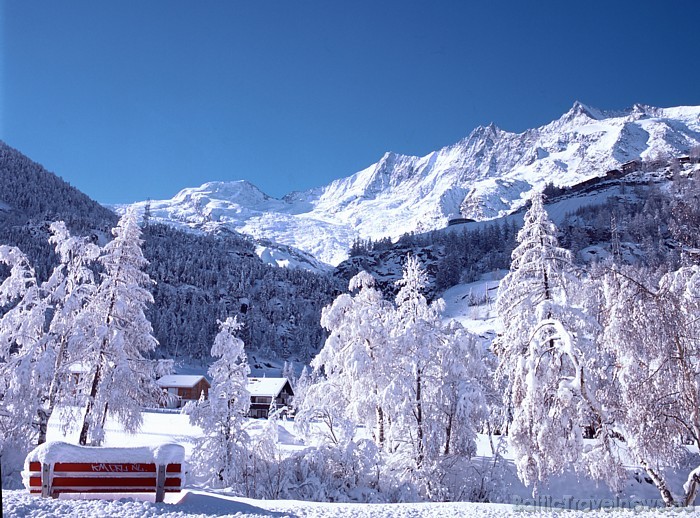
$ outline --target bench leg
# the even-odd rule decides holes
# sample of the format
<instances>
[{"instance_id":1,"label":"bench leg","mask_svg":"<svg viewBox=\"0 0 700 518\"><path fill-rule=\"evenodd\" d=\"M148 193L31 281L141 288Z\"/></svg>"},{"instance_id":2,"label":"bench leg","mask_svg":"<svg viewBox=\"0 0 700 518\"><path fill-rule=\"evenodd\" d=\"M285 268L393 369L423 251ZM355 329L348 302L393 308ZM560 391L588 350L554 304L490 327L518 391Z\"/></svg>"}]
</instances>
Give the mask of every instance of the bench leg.
<instances>
[{"instance_id":1,"label":"bench leg","mask_svg":"<svg viewBox=\"0 0 700 518\"><path fill-rule=\"evenodd\" d=\"M156 488L156 493L155 502L163 502L164 498L165 489L166 469L166 465L158 465L157 469Z\"/></svg>"},{"instance_id":2,"label":"bench leg","mask_svg":"<svg viewBox=\"0 0 700 518\"><path fill-rule=\"evenodd\" d=\"M50 497L52 492L51 487L51 480L50 476L51 472L51 464L42 464L42 472L41 476L42 488L41 493L42 497Z\"/></svg>"}]
</instances>

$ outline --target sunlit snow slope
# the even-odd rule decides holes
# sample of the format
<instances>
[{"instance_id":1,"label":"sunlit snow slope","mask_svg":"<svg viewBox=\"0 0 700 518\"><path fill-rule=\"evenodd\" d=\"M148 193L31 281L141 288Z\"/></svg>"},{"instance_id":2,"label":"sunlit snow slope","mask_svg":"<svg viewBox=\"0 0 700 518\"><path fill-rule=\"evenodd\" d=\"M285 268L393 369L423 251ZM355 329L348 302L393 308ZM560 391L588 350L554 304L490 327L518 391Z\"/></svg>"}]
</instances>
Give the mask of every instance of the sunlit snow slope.
<instances>
[{"instance_id":1,"label":"sunlit snow slope","mask_svg":"<svg viewBox=\"0 0 700 518\"><path fill-rule=\"evenodd\" d=\"M560 118L542 127L517 134L502 130L493 125L477 128L463 140L423 157L387 153L375 164L353 175L309 191L291 193L282 199L271 198L248 182L214 182L183 190L170 200L151 201L153 219L181 226L211 231L224 226L252 236L297 248L326 263L335 265L346 258L349 247L356 238L398 237L407 232L429 230L445 226L450 217L457 214L479 220L499 217L520 207L529 192L551 182L558 186L568 186L605 173L630 160L664 155L677 156L685 154L700 142L700 107L657 108L639 105L623 112L604 112L577 103Z\"/></svg>"}]
</instances>

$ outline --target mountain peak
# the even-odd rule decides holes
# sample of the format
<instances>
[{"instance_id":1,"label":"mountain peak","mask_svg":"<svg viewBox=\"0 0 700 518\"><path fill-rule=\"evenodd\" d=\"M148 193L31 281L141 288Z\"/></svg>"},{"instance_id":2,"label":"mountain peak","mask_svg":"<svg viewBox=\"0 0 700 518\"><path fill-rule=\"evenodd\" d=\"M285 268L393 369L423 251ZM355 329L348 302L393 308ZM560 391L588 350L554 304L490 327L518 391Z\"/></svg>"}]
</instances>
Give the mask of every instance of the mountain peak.
<instances>
[{"instance_id":1,"label":"mountain peak","mask_svg":"<svg viewBox=\"0 0 700 518\"><path fill-rule=\"evenodd\" d=\"M595 108L589 106L577 100L576 100L573 105L571 109L565 114L563 118L567 118L572 119L584 116L590 119L596 120L600 120L606 118L606 116L602 111Z\"/></svg>"},{"instance_id":2,"label":"mountain peak","mask_svg":"<svg viewBox=\"0 0 700 518\"><path fill-rule=\"evenodd\" d=\"M487 126L480 125L475 128L472 132L473 135L496 135L500 130L494 122L490 122Z\"/></svg>"},{"instance_id":3,"label":"mountain peak","mask_svg":"<svg viewBox=\"0 0 700 518\"><path fill-rule=\"evenodd\" d=\"M232 199L243 197L249 198L250 197L259 198L265 200L272 199L266 194L253 184L246 180L236 180L234 181L215 181L204 183L200 187L192 189L193 188L184 189L178 196L182 194L190 194L194 192L210 194L217 198Z\"/></svg>"},{"instance_id":4,"label":"mountain peak","mask_svg":"<svg viewBox=\"0 0 700 518\"><path fill-rule=\"evenodd\" d=\"M447 146L450 147L463 147L476 144L474 143L481 143L488 140L493 140L497 138L501 132L500 128L492 122L487 125L488 126L479 125L466 137L453 146Z\"/></svg>"},{"instance_id":5,"label":"mountain peak","mask_svg":"<svg viewBox=\"0 0 700 518\"><path fill-rule=\"evenodd\" d=\"M384 154L381 158L377 163L378 166L387 165L389 165L393 163L396 159L398 155L394 152L392 151L388 151L384 153Z\"/></svg>"}]
</instances>

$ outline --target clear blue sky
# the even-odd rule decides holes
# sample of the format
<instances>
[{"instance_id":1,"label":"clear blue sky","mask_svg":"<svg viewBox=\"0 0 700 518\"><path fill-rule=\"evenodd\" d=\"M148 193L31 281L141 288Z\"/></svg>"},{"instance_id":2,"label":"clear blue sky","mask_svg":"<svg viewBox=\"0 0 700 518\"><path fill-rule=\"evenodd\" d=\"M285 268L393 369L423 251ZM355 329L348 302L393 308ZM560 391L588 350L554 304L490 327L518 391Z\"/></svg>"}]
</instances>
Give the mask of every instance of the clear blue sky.
<instances>
[{"instance_id":1,"label":"clear blue sky","mask_svg":"<svg viewBox=\"0 0 700 518\"><path fill-rule=\"evenodd\" d=\"M0 137L101 203L115 203L172 197L180 189L215 180L248 179L273 197L321 185L369 166L387 150L420 156L461 139L478 125L493 122L505 130L520 131L556 119L577 100L601 109L621 109L638 102L660 106L700 104L700 3L696 0L650 1L422 1L400 0L237 1L151 0L109 1L1 0Z\"/></svg>"}]
</instances>

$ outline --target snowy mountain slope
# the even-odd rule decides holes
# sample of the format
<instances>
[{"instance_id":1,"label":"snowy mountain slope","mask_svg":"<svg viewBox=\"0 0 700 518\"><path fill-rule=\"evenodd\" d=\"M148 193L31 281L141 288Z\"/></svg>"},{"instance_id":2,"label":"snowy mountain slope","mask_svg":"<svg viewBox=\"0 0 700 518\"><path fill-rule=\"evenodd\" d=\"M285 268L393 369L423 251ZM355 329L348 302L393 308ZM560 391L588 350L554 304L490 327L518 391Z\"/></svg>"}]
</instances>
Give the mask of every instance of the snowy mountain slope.
<instances>
[{"instance_id":1,"label":"snowy mountain slope","mask_svg":"<svg viewBox=\"0 0 700 518\"><path fill-rule=\"evenodd\" d=\"M529 192L551 182L558 186L568 186L605 173L630 160L683 155L700 143L700 107L657 108L639 105L623 112L603 112L578 103L560 118L544 126L515 134L492 125L476 128L467 138L423 157L387 153L375 164L353 175L309 191L290 193L282 199L271 198L248 182L213 182L183 190L170 200L150 202L154 219L183 227L211 230L224 226L258 238L264 238L308 252L321 261L335 265L347 257L347 250L356 238L398 237L408 232L429 230L444 227L451 215L458 214L477 220L490 219L507 214L522 206Z\"/></svg>"},{"instance_id":2,"label":"snowy mountain slope","mask_svg":"<svg viewBox=\"0 0 700 518\"><path fill-rule=\"evenodd\" d=\"M293 247L262 239L256 241L255 252L263 263L284 268L302 269L314 273L328 273L332 270L331 266L316 259L311 255Z\"/></svg>"},{"instance_id":3,"label":"snowy mountain slope","mask_svg":"<svg viewBox=\"0 0 700 518\"><path fill-rule=\"evenodd\" d=\"M401 237L397 242L360 243L355 245L351 256L336 267L335 275L346 283L360 271L365 270L373 275L384 295L392 299L398 289L395 283L401 276L407 255L416 255L427 272L431 282L425 294L431 299L443 296L444 291L457 284L477 281L483 273L509 268L511 253L515 244L515 234L522 227L525 207L504 216L489 220L465 221L435 230ZM603 178L552 194L545 206L551 219L561 230L561 238L577 255L577 260L583 263L608 256L611 207L617 207L619 227L627 241L622 246L626 259L632 263L647 260L645 252L639 248L640 240L638 233L629 235L626 221L630 221L636 211L645 211L644 207L655 191L667 193L675 189L671 173L663 167L656 171L638 171L624 175L624 182L617 178ZM681 176L687 178L700 177L700 164L689 164L681 168ZM593 226L589 216L575 215L583 209L600 215ZM659 244L671 249L678 245L668 242L669 235L657 239ZM669 228L671 215L665 212L661 227ZM643 219L638 218L629 226L642 228L640 223ZM578 240L575 247L572 243L574 237Z\"/></svg>"},{"instance_id":4,"label":"snowy mountain slope","mask_svg":"<svg viewBox=\"0 0 700 518\"><path fill-rule=\"evenodd\" d=\"M189 230L212 233L225 229L249 235L258 243L258 254L264 262L280 265L281 256L291 260L285 264L319 272L328 270L328 265L334 262L328 258L327 250L345 250L356 234L340 224L316 218L310 203L302 201L290 202L269 197L253 185L246 181L210 182L196 188L186 188L170 200L140 202L135 204L143 208L150 206L152 220L170 225L182 230ZM118 214L124 213L126 206L113 207ZM341 254L336 262L345 257Z\"/></svg>"}]
</instances>

